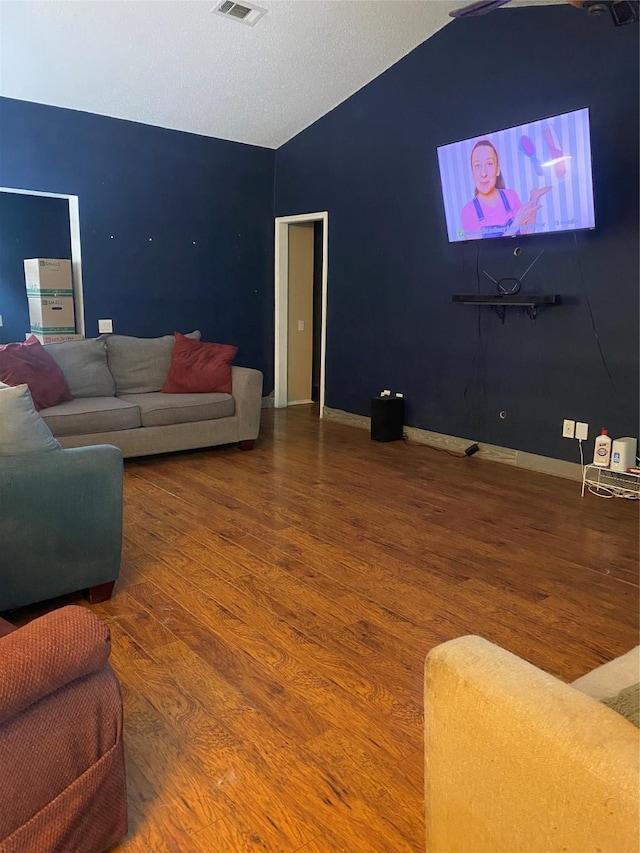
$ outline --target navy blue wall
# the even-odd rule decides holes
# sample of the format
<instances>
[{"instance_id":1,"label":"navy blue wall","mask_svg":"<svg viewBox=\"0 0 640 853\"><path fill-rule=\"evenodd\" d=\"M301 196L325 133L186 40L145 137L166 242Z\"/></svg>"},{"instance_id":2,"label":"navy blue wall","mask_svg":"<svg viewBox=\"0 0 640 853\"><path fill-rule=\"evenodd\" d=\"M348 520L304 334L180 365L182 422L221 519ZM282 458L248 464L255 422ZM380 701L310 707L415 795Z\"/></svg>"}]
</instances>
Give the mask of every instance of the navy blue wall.
<instances>
[{"instance_id":1,"label":"navy blue wall","mask_svg":"<svg viewBox=\"0 0 640 853\"><path fill-rule=\"evenodd\" d=\"M368 415L370 398L384 388L405 392L409 425L577 462L577 445L560 437L563 417L589 422L592 436L603 425L615 436L638 434L638 26L614 28L608 15L597 19L568 6L504 10L482 17L453 22L359 92L276 151L276 216L324 210L329 212L329 282L326 403L331 407ZM594 232L521 238L522 255L514 258L515 241L506 239L464 244L447 243L436 156L436 146L586 106L590 109L597 225ZM486 270L496 278L521 274L541 250L545 252L528 275L522 290L562 294L563 305L541 310L535 323L520 309L512 309L503 326L491 310L451 303L453 293L492 292L494 285L477 271Z\"/></svg>"},{"instance_id":2,"label":"navy blue wall","mask_svg":"<svg viewBox=\"0 0 640 853\"><path fill-rule=\"evenodd\" d=\"M30 327L23 263L24 259L38 257L71 259L71 250L68 202L64 199L51 198L0 192L0 312L3 317L3 325L0 329L0 343L23 340Z\"/></svg>"},{"instance_id":3,"label":"navy blue wall","mask_svg":"<svg viewBox=\"0 0 640 853\"><path fill-rule=\"evenodd\" d=\"M201 328L204 339L239 345L237 363L258 367L265 372L265 389L273 386L273 209L274 151L78 112L0 98L0 186L78 195L79 199L86 334L96 335L98 318L112 318L116 333L147 336Z\"/></svg>"}]
</instances>

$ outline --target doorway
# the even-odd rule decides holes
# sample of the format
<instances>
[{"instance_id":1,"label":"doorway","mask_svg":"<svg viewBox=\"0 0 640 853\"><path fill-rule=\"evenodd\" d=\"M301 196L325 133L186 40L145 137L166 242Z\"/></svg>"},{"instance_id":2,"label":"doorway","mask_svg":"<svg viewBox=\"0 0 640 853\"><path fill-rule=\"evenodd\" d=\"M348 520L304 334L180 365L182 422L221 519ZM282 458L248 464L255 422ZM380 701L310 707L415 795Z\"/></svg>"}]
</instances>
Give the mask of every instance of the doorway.
<instances>
[{"instance_id":1,"label":"doorway","mask_svg":"<svg viewBox=\"0 0 640 853\"><path fill-rule=\"evenodd\" d=\"M328 212L315 213L276 218L275 239L275 364L274 405L278 408L304 403L316 402L322 419L325 405L325 387Z\"/></svg>"}]
</instances>

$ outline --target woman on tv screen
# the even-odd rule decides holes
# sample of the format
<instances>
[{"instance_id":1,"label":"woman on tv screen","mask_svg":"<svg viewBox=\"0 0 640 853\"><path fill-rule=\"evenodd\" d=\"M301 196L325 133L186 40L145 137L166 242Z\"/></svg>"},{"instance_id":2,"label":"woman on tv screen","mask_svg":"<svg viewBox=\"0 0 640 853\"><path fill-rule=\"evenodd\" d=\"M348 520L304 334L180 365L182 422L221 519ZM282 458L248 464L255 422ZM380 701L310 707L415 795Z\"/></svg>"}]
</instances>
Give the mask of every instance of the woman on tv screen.
<instances>
[{"instance_id":1,"label":"woman on tv screen","mask_svg":"<svg viewBox=\"0 0 640 853\"><path fill-rule=\"evenodd\" d=\"M471 152L470 162L473 179L475 186L474 197L462 209L461 216L465 239L469 240L529 233L535 230L536 215L541 206L538 202L541 196L551 190L550 186L532 189L529 200L523 204L515 191L506 187L499 160L497 149L488 139L482 139L475 144Z\"/></svg>"}]
</instances>

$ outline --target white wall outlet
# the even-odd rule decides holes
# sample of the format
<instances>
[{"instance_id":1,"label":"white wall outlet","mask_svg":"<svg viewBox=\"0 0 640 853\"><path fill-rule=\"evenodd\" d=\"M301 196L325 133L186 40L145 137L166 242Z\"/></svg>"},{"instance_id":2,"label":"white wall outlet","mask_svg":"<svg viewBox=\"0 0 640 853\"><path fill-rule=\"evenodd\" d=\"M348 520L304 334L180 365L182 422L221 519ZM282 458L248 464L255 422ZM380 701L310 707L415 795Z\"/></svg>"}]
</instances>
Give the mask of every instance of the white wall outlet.
<instances>
[{"instance_id":1,"label":"white wall outlet","mask_svg":"<svg viewBox=\"0 0 640 853\"><path fill-rule=\"evenodd\" d=\"M304 331L305 327L305 323L304 320L298 320L298 324L297 325L298 331Z\"/></svg>"},{"instance_id":2,"label":"white wall outlet","mask_svg":"<svg viewBox=\"0 0 640 853\"><path fill-rule=\"evenodd\" d=\"M113 333L113 323L111 319L98 319L98 330L99 334L106 334Z\"/></svg>"},{"instance_id":3,"label":"white wall outlet","mask_svg":"<svg viewBox=\"0 0 640 853\"><path fill-rule=\"evenodd\" d=\"M0 327L4 326L3 325L3 319L1 314L0 316Z\"/></svg>"},{"instance_id":4,"label":"white wall outlet","mask_svg":"<svg viewBox=\"0 0 640 853\"><path fill-rule=\"evenodd\" d=\"M575 434L575 438L579 440L587 440L588 436L588 423L578 422L576 425Z\"/></svg>"},{"instance_id":5,"label":"white wall outlet","mask_svg":"<svg viewBox=\"0 0 640 853\"><path fill-rule=\"evenodd\" d=\"M568 419L564 419L563 424L563 428L562 433L563 437L568 438L573 438L575 433L575 421Z\"/></svg>"}]
</instances>

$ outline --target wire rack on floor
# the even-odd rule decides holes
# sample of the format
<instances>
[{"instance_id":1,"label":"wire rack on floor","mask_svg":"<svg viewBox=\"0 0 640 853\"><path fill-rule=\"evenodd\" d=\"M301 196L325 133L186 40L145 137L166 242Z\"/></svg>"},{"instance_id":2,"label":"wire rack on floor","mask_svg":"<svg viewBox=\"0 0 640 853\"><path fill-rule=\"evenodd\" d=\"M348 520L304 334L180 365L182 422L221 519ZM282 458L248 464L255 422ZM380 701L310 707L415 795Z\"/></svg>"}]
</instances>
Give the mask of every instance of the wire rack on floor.
<instances>
[{"instance_id":1,"label":"wire rack on floor","mask_svg":"<svg viewBox=\"0 0 640 853\"><path fill-rule=\"evenodd\" d=\"M606 498L621 498L633 500L640 500L640 475L623 472L613 471L609 469L590 464L583 467L582 490L582 497L586 490L595 495Z\"/></svg>"}]
</instances>

